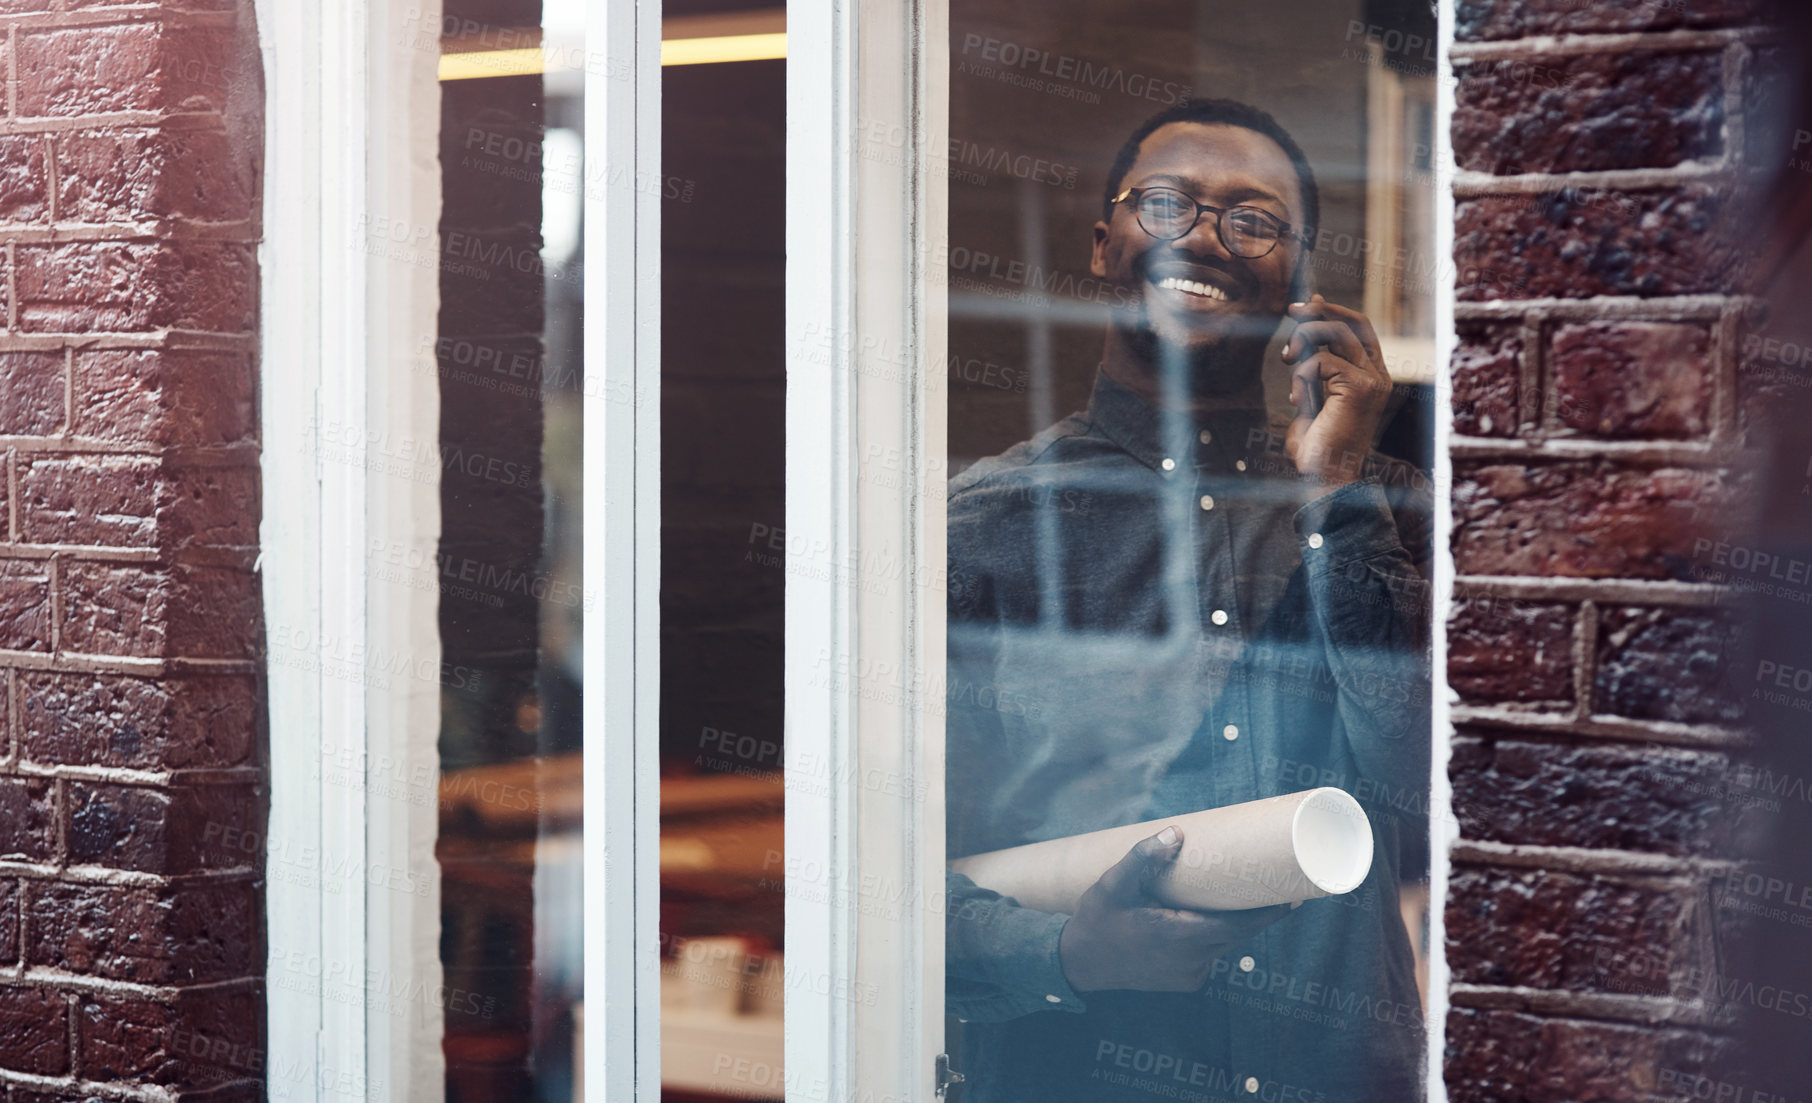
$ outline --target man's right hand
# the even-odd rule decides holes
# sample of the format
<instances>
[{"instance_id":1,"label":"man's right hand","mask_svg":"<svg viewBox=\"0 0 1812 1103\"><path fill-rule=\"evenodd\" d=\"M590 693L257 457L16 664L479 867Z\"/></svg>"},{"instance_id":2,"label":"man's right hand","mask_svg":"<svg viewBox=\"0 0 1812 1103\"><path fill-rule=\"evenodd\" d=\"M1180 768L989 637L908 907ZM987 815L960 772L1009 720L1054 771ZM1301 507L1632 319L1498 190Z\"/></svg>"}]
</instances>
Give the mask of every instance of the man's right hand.
<instances>
[{"instance_id":1,"label":"man's right hand","mask_svg":"<svg viewBox=\"0 0 1812 1103\"><path fill-rule=\"evenodd\" d=\"M1290 904L1238 911L1199 912L1155 906L1147 891L1152 882L1175 861L1183 842L1181 831L1174 825L1140 842L1091 886L1060 934L1059 959L1067 980L1075 991L1122 989L1157 991L1193 991L1205 984L1214 960L1290 912Z\"/></svg>"}]
</instances>

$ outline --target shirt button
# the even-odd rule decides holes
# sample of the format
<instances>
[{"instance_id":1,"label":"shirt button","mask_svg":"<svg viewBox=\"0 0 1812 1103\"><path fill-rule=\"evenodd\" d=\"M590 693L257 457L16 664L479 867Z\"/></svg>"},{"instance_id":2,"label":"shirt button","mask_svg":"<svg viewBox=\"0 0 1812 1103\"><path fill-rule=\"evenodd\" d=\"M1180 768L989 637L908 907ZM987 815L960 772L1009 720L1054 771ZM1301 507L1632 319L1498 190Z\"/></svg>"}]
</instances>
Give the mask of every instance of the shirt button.
<instances>
[{"instance_id":1,"label":"shirt button","mask_svg":"<svg viewBox=\"0 0 1812 1103\"><path fill-rule=\"evenodd\" d=\"M1051 1003L1061 1003L1062 1001L1059 996L1052 994L1047 994L1046 1000Z\"/></svg>"},{"instance_id":2,"label":"shirt button","mask_svg":"<svg viewBox=\"0 0 1812 1103\"><path fill-rule=\"evenodd\" d=\"M1237 739L1239 735L1239 731L1236 725L1232 724L1228 724L1223 729L1222 733L1225 739L1229 741L1233 741Z\"/></svg>"},{"instance_id":3,"label":"shirt button","mask_svg":"<svg viewBox=\"0 0 1812 1103\"><path fill-rule=\"evenodd\" d=\"M1243 472L1247 470L1247 464L1244 459L1236 461L1235 466L1237 470Z\"/></svg>"},{"instance_id":4,"label":"shirt button","mask_svg":"<svg viewBox=\"0 0 1812 1103\"><path fill-rule=\"evenodd\" d=\"M1224 610L1216 609L1211 614L1210 618L1213 624L1218 626L1225 625L1229 619L1228 615Z\"/></svg>"},{"instance_id":5,"label":"shirt button","mask_svg":"<svg viewBox=\"0 0 1812 1103\"><path fill-rule=\"evenodd\" d=\"M1256 1094L1259 1090L1260 1085L1257 1077L1248 1077L1245 1082L1245 1088L1248 1093Z\"/></svg>"},{"instance_id":6,"label":"shirt button","mask_svg":"<svg viewBox=\"0 0 1812 1103\"><path fill-rule=\"evenodd\" d=\"M1206 429L1201 429L1198 435L1199 442L1205 445L1211 443L1212 437L1212 433Z\"/></svg>"},{"instance_id":7,"label":"shirt button","mask_svg":"<svg viewBox=\"0 0 1812 1103\"><path fill-rule=\"evenodd\" d=\"M1311 533L1307 539L1308 546L1312 549L1318 549L1322 547L1324 543L1324 539L1320 533Z\"/></svg>"},{"instance_id":8,"label":"shirt button","mask_svg":"<svg viewBox=\"0 0 1812 1103\"><path fill-rule=\"evenodd\" d=\"M1210 495L1203 495L1200 499L1200 508L1205 511L1214 509L1214 498Z\"/></svg>"},{"instance_id":9,"label":"shirt button","mask_svg":"<svg viewBox=\"0 0 1812 1103\"><path fill-rule=\"evenodd\" d=\"M1175 460L1167 457L1162 459L1160 465L1162 469L1167 472L1174 470L1176 466Z\"/></svg>"},{"instance_id":10,"label":"shirt button","mask_svg":"<svg viewBox=\"0 0 1812 1103\"><path fill-rule=\"evenodd\" d=\"M1255 966L1255 959L1250 956L1243 956L1238 963L1241 970L1245 972L1250 972L1254 970Z\"/></svg>"}]
</instances>

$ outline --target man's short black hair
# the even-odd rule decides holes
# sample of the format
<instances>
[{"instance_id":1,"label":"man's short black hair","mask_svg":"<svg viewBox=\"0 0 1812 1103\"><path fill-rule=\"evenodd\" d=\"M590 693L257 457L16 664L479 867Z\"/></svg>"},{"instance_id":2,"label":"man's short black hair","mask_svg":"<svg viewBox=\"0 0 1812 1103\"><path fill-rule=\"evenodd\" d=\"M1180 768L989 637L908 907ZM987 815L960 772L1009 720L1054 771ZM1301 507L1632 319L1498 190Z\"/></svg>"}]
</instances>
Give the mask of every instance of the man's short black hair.
<instances>
[{"instance_id":1,"label":"man's short black hair","mask_svg":"<svg viewBox=\"0 0 1812 1103\"><path fill-rule=\"evenodd\" d=\"M1171 123L1223 124L1245 128L1270 138L1287 154L1297 172L1304 210L1296 225L1302 234L1305 254L1314 248L1319 222L1319 193L1314 174L1303 151L1285 129L1267 112L1247 104L1229 99L1198 98L1182 101L1151 116L1132 134L1121 148L1108 174L1103 201L1104 221L1112 221L1113 199L1121 192L1124 178L1135 162L1142 142L1158 129Z\"/></svg>"}]
</instances>

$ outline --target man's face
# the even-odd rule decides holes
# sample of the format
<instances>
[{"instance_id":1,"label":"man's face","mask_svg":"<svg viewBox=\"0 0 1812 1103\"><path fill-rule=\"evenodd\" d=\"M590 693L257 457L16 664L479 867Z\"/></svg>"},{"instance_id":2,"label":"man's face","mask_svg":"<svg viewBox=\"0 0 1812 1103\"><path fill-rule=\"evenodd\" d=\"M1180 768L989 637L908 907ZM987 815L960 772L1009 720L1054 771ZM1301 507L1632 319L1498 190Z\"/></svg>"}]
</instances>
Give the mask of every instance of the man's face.
<instances>
[{"instance_id":1,"label":"man's face","mask_svg":"<svg viewBox=\"0 0 1812 1103\"><path fill-rule=\"evenodd\" d=\"M1246 259L1233 255L1219 239L1214 215L1205 212L1186 236L1169 242L1152 237L1138 224L1132 201L1116 204L1110 221L1096 223L1091 271L1121 288L1127 306L1116 309L1115 323L1148 347L1160 343L1184 350L1190 364L1254 361L1276 330L1291 299L1293 273L1302 249L1295 237L1284 237L1265 257ZM1182 122L1164 125L1145 139L1121 187L1171 187L1214 207L1251 206L1267 211L1299 232L1303 212L1297 173L1287 154L1272 139L1240 126ZM1178 280L1207 285L1220 293L1200 294L1165 282ZM1212 388L1216 380L1197 380Z\"/></svg>"}]
</instances>

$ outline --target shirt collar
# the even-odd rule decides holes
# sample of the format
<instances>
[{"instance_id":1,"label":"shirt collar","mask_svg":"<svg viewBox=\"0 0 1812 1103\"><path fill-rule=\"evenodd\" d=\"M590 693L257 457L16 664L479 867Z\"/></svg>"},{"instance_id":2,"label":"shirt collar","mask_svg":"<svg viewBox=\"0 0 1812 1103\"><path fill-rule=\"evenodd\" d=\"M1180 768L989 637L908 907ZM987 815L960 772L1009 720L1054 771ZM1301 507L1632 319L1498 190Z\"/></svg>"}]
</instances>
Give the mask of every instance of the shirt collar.
<instances>
[{"instance_id":1,"label":"shirt collar","mask_svg":"<svg viewBox=\"0 0 1812 1103\"><path fill-rule=\"evenodd\" d=\"M1097 428L1140 462L1160 473L1209 462L1218 456L1224 463L1247 454L1252 433L1269 425L1268 411L1258 407L1172 417L1126 388L1098 367L1087 414ZM1207 442L1200 439L1204 429L1210 434ZM1164 467L1166 459L1172 461L1171 468Z\"/></svg>"}]
</instances>

